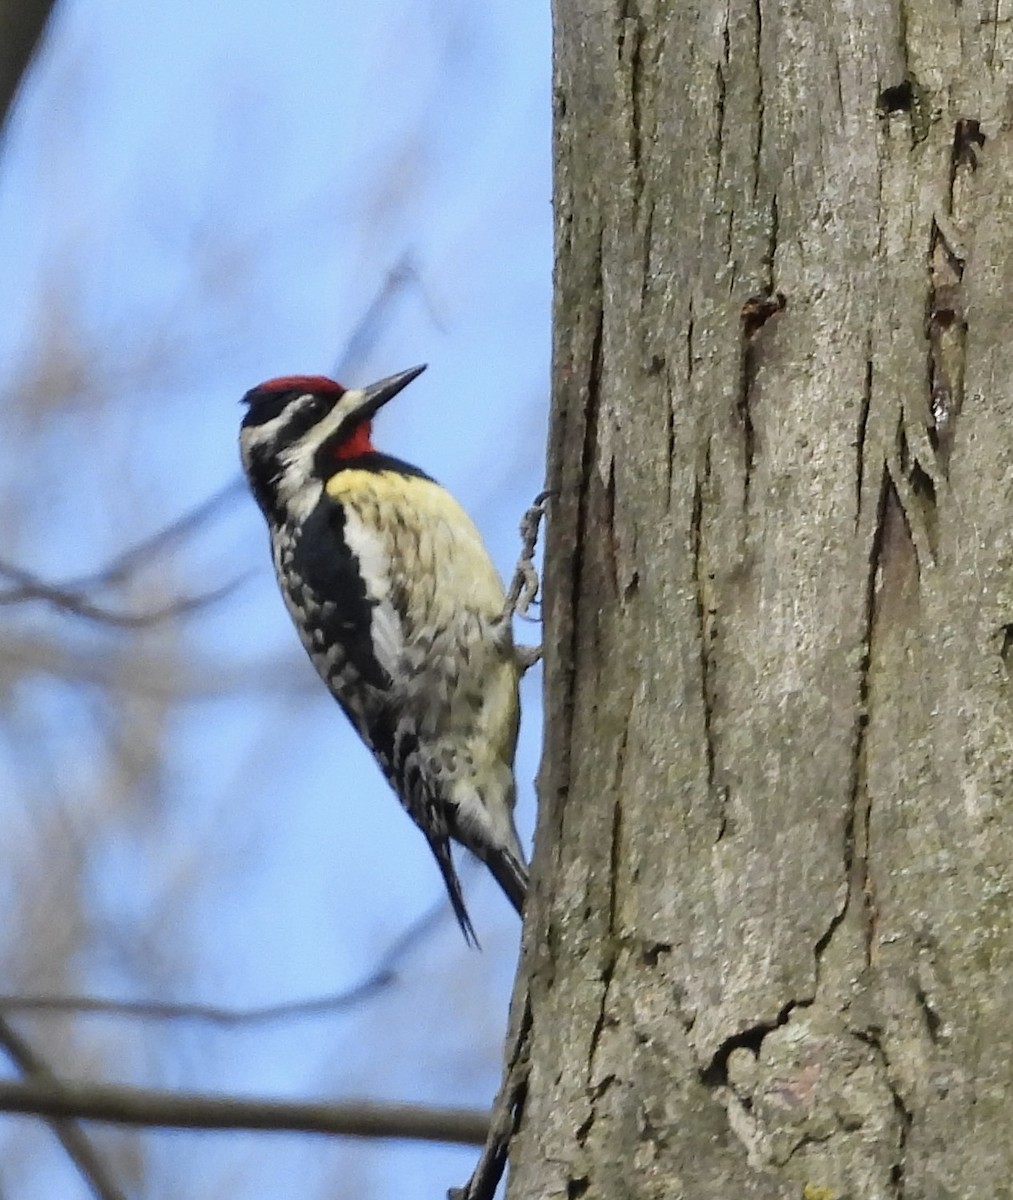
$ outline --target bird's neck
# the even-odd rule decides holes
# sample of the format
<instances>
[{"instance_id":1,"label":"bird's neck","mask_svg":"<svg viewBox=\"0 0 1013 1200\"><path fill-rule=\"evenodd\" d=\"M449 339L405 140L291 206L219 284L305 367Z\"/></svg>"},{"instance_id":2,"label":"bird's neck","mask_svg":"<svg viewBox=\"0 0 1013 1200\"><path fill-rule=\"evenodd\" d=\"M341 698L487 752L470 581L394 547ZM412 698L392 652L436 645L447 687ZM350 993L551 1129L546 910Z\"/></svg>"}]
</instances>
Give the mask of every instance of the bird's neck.
<instances>
[{"instance_id":1,"label":"bird's neck","mask_svg":"<svg viewBox=\"0 0 1013 1200\"><path fill-rule=\"evenodd\" d=\"M371 420L364 420L354 427L347 437L342 438L334 449L334 456L339 460L357 458L377 452L371 440Z\"/></svg>"}]
</instances>

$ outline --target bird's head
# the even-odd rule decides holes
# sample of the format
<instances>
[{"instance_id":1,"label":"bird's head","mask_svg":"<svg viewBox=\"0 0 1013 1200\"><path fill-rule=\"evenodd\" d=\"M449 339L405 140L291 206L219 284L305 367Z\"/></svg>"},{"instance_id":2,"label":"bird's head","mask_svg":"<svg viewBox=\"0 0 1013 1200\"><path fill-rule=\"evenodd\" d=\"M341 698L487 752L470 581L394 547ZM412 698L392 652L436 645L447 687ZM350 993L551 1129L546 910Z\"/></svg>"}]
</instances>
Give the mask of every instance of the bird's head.
<instances>
[{"instance_id":1,"label":"bird's head","mask_svg":"<svg viewBox=\"0 0 1013 1200\"><path fill-rule=\"evenodd\" d=\"M371 440L371 422L377 411L426 369L421 365L388 377L363 389L348 389L325 376L287 376L269 380L248 391L242 400L248 407L241 426L240 443L243 466L259 501L263 504L271 492L295 490L311 478L329 476L338 461L360 458L376 452Z\"/></svg>"}]
</instances>

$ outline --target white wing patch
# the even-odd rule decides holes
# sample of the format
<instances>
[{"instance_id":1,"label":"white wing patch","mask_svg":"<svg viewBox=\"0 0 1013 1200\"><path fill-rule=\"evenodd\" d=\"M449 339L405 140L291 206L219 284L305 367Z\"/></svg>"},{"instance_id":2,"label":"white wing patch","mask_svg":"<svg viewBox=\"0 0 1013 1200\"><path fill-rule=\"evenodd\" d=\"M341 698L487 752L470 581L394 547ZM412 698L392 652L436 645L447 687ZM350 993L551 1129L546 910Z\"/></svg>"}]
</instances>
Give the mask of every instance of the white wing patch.
<instances>
[{"instance_id":1,"label":"white wing patch","mask_svg":"<svg viewBox=\"0 0 1013 1200\"><path fill-rule=\"evenodd\" d=\"M346 503L344 534L349 549L359 562L362 576L366 583L368 598L374 602L371 620L371 634L374 651L380 665L394 680L398 677L405 644L401 618L391 602L390 555L385 539L375 526L362 519L362 511Z\"/></svg>"}]
</instances>

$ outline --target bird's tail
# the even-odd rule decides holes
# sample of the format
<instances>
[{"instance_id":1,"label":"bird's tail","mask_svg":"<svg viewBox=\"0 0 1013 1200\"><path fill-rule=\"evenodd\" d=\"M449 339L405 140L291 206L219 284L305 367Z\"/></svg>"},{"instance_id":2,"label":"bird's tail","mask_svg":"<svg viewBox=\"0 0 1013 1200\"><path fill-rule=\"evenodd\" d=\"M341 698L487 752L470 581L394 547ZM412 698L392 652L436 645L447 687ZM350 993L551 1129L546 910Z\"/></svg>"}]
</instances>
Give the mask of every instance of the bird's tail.
<instances>
[{"instance_id":1,"label":"bird's tail","mask_svg":"<svg viewBox=\"0 0 1013 1200\"><path fill-rule=\"evenodd\" d=\"M427 839L441 873L453 911L467 943L472 946L481 948L466 907L459 879L451 855L449 839L445 837L427 835Z\"/></svg>"},{"instance_id":2,"label":"bird's tail","mask_svg":"<svg viewBox=\"0 0 1013 1200\"><path fill-rule=\"evenodd\" d=\"M523 908L528 886L528 869L522 858L511 850L501 847L490 848L482 855L483 861L514 907L523 920Z\"/></svg>"}]
</instances>

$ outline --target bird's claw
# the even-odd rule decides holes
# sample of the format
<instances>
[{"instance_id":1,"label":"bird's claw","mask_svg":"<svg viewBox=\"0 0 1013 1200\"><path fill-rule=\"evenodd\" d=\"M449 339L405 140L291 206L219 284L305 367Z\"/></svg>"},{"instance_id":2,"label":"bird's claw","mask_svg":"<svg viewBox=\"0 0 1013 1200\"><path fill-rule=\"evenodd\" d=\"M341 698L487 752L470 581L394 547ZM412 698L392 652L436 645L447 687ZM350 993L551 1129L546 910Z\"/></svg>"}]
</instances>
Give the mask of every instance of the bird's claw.
<instances>
[{"instance_id":1,"label":"bird's claw","mask_svg":"<svg viewBox=\"0 0 1013 1200\"><path fill-rule=\"evenodd\" d=\"M533 603L537 603L540 586L540 579L534 563L534 557L540 525L547 512L548 503L555 493L551 491L543 491L536 498L524 515L520 523L522 547L504 608L504 619L508 621L515 616L530 620L537 620L527 613ZM537 654L522 670L527 669L540 655L540 649Z\"/></svg>"}]
</instances>

